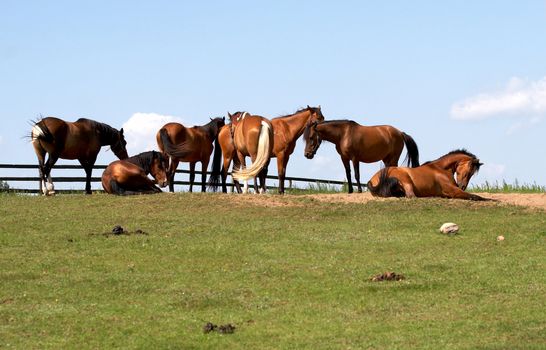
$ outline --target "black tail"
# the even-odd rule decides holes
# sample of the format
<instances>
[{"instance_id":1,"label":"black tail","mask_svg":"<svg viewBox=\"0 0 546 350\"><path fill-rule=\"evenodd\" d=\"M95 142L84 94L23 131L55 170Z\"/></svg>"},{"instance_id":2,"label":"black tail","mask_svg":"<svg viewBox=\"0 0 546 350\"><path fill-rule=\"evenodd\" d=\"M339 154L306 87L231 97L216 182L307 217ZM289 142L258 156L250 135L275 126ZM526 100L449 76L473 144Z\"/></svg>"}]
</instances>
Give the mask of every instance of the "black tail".
<instances>
[{"instance_id":1,"label":"black tail","mask_svg":"<svg viewBox=\"0 0 546 350\"><path fill-rule=\"evenodd\" d=\"M184 142L178 145L176 145L171 142L166 129L162 128L160 131L160 136L163 146L165 153L171 157L180 159L184 158L189 155L192 151L190 146L192 145L188 142Z\"/></svg>"},{"instance_id":2,"label":"black tail","mask_svg":"<svg viewBox=\"0 0 546 350\"><path fill-rule=\"evenodd\" d=\"M412 168L420 166L419 161L419 153L417 145L413 138L409 135L403 132L402 133L404 140L405 145L407 150L407 154L405 159L404 162L406 162L407 166L411 166Z\"/></svg>"},{"instance_id":3,"label":"black tail","mask_svg":"<svg viewBox=\"0 0 546 350\"><path fill-rule=\"evenodd\" d=\"M383 168L380 172L378 185L374 186L369 181L366 186L373 196L382 197L405 197L405 193L398 179L393 177L389 177L388 170L390 168Z\"/></svg>"},{"instance_id":4,"label":"black tail","mask_svg":"<svg viewBox=\"0 0 546 350\"><path fill-rule=\"evenodd\" d=\"M220 179L222 169L221 167L222 153L220 145L219 146L218 136L216 136L214 144L214 151L212 167L211 174L207 184L209 189L216 193L221 182Z\"/></svg>"}]
</instances>

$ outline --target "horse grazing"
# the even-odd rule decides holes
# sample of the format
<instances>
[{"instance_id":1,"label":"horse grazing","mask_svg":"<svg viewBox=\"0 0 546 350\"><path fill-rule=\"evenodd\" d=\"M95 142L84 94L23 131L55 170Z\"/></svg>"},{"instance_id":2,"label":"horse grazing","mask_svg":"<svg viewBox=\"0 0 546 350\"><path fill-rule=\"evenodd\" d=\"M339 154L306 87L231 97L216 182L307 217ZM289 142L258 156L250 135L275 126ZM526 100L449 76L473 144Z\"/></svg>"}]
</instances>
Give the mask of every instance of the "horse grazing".
<instances>
[{"instance_id":1,"label":"horse grazing","mask_svg":"<svg viewBox=\"0 0 546 350\"><path fill-rule=\"evenodd\" d=\"M93 120L81 118L74 122L69 122L53 117L46 117L34 123L31 133L31 140L39 162L40 182L40 190L46 195L53 195L55 191L50 172L52 168L58 159L77 159L83 167L86 173L86 185L85 190L87 194L91 194L91 174L98 154L102 146L109 145L116 156L120 159L124 159L128 157L123 131ZM45 162L45 155L49 154L47 162Z\"/></svg>"},{"instance_id":2,"label":"horse grazing","mask_svg":"<svg viewBox=\"0 0 546 350\"><path fill-rule=\"evenodd\" d=\"M190 184L189 191L192 192L195 175L195 166L197 162L201 162L202 186L202 192L206 192L206 174L212 151L214 141L214 152L211 179L209 181L209 187L215 191L219 183L220 172L221 152L218 142L218 135L219 131L225 124L225 118L221 117L212 119L208 124L201 126L196 126L188 128L178 123L167 123L157 132L156 139L160 150L168 157L169 161L168 175L170 192L174 192L174 178L179 162L190 162Z\"/></svg>"},{"instance_id":3,"label":"horse grazing","mask_svg":"<svg viewBox=\"0 0 546 350\"><path fill-rule=\"evenodd\" d=\"M125 195L146 194L162 192L156 185L157 183L162 187L167 186L167 174L168 162L164 155L155 151L148 151L123 160L118 160L109 164L102 175L102 186L107 193L121 195ZM147 175L152 174L155 181L151 180Z\"/></svg>"},{"instance_id":4,"label":"horse grazing","mask_svg":"<svg viewBox=\"0 0 546 350\"><path fill-rule=\"evenodd\" d=\"M463 149L453 151L433 161L428 162L416 168L398 167L388 167L384 168L375 174L370 180L367 185L372 195L382 197L437 197L454 198L472 200L489 200L477 195L465 192L471 177L477 172L482 164L476 156ZM453 178L456 174L456 180Z\"/></svg>"},{"instance_id":5,"label":"horse grazing","mask_svg":"<svg viewBox=\"0 0 546 350\"><path fill-rule=\"evenodd\" d=\"M244 112L242 113L237 113L237 117L230 115L233 139L233 143L241 167L233 172L232 175L235 180L244 182L243 193L248 193L248 180L257 176L260 178L261 193L266 191L265 180L273 146L273 129L270 121L263 117ZM252 163L250 167L246 168L246 164L245 157L251 156Z\"/></svg>"},{"instance_id":6,"label":"horse grazing","mask_svg":"<svg viewBox=\"0 0 546 350\"><path fill-rule=\"evenodd\" d=\"M304 154L308 159L312 159L317 151L323 139L330 142L334 143L345 168L348 184L348 192L353 193L351 177L350 160L353 164L358 192L362 192L360 176L359 162L371 163L381 161L387 166L397 166L404 144L407 150L407 165L412 167L419 166L419 154L417 145L411 136L389 125L371 126L363 126L353 121L347 120L334 120L317 123L313 123L307 126L304 133L304 139L306 143Z\"/></svg>"},{"instance_id":7,"label":"horse grazing","mask_svg":"<svg viewBox=\"0 0 546 350\"><path fill-rule=\"evenodd\" d=\"M274 131L273 148L271 158L277 158L277 164L279 184L279 194L285 193L284 184L287 163L295 148L297 139L303 134L306 126L315 121L323 121L324 117L322 114L320 106L316 107L307 107L299 110L292 114L271 119L271 123ZM237 159L230 131L225 126L226 130L221 130L219 137L220 145L222 149L224 160L222 175L222 187L224 192L226 192L225 182L227 175L227 170L232 159ZM230 118L241 116L242 112L238 112L233 115L229 114ZM238 182L234 181L236 187L240 193L240 187ZM237 167L236 163L233 168Z\"/></svg>"}]
</instances>

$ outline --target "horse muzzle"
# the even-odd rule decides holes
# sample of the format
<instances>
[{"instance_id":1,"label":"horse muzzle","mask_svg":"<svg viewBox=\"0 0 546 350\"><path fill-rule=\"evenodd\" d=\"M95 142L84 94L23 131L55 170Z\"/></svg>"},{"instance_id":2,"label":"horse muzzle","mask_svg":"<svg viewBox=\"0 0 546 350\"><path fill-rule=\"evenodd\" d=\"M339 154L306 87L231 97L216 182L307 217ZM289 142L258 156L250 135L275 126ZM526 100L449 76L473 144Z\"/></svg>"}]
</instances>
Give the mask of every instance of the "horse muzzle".
<instances>
[{"instance_id":1,"label":"horse muzzle","mask_svg":"<svg viewBox=\"0 0 546 350\"><path fill-rule=\"evenodd\" d=\"M309 159L313 159L314 157L314 153L310 152L306 152L305 155L305 157Z\"/></svg>"}]
</instances>

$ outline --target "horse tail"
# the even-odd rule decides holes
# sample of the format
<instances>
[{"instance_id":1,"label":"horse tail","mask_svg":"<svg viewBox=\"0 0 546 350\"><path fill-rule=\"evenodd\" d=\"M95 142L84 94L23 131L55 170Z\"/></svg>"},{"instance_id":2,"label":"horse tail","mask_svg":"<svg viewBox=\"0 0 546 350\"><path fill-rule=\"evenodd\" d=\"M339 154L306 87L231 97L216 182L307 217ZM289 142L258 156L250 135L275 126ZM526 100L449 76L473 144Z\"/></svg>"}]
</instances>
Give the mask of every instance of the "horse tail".
<instances>
[{"instance_id":1,"label":"horse tail","mask_svg":"<svg viewBox=\"0 0 546 350\"><path fill-rule=\"evenodd\" d=\"M161 141L162 142L164 151L169 157L174 158L182 159L188 156L192 151L190 142L186 141L180 144L176 145L172 143L170 139L166 129L162 128L159 132Z\"/></svg>"},{"instance_id":2,"label":"horse tail","mask_svg":"<svg viewBox=\"0 0 546 350\"><path fill-rule=\"evenodd\" d=\"M405 145L407 150L407 154L404 163L405 161L408 167L411 165L412 168L420 166L419 161L419 151L416 143L413 138L409 135L403 132L402 133Z\"/></svg>"},{"instance_id":3,"label":"horse tail","mask_svg":"<svg viewBox=\"0 0 546 350\"><path fill-rule=\"evenodd\" d=\"M370 180L367 184L367 188L373 196L380 197L405 197L405 192L398 179L394 177L389 177L388 172L389 168L384 168L380 170L378 185L373 186Z\"/></svg>"},{"instance_id":4,"label":"horse tail","mask_svg":"<svg viewBox=\"0 0 546 350\"><path fill-rule=\"evenodd\" d=\"M44 119L42 119L34 123L31 133L31 139L33 143L34 143L40 140L43 141L50 143L54 141L54 137L53 135L47 126L44 121Z\"/></svg>"},{"instance_id":5,"label":"horse tail","mask_svg":"<svg viewBox=\"0 0 546 350\"><path fill-rule=\"evenodd\" d=\"M222 156L222 152L217 135L214 142L214 152L212 166L211 174L207 184L209 189L210 189L214 192L216 192L220 183L220 178L222 170L221 164Z\"/></svg>"},{"instance_id":6,"label":"horse tail","mask_svg":"<svg viewBox=\"0 0 546 350\"><path fill-rule=\"evenodd\" d=\"M238 169L232 172L232 176L235 180L242 181L248 180L257 176L264 167L268 162L270 158L271 148L271 139L270 141L271 133L271 128L269 124L262 120L260 132L258 140L258 148L256 158L249 168L242 169Z\"/></svg>"}]
</instances>

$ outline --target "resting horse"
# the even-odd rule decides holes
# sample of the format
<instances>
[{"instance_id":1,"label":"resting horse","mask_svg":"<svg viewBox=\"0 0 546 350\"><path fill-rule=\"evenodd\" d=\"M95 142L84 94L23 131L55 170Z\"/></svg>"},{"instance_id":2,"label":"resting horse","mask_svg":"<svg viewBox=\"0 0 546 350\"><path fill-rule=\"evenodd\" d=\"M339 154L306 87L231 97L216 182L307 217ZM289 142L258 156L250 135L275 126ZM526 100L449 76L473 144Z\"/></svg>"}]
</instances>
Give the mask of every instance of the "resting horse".
<instances>
[{"instance_id":1,"label":"resting horse","mask_svg":"<svg viewBox=\"0 0 546 350\"><path fill-rule=\"evenodd\" d=\"M417 145L411 136L389 125L373 126L363 126L353 121L345 120L335 120L319 123L313 123L307 126L304 133L304 139L306 143L305 156L309 159L313 158L323 139L330 142L334 143L343 163L348 183L348 192L353 193L351 177L350 160L353 164L358 192L362 192L360 176L359 162L371 163L381 161L387 166L397 166L404 144L407 149L407 165L414 167L419 165L419 154Z\"/></svg>"},{"instance_id":2,"label":"resting horse","mask_svg":"<svg viewBox=\"0 0 546 350\"><path fill-rule=\"evenodd\" d=\"M243 194L248 191L248 180L257 176L260 178L260 185L262 193L266 191L265 180L273 146L273 130L270 121L263 117L255 115L251 115L245 112L239 116L231 119L233 142L241 168L233 171L232 175L235 180L244 182ZM252 163L250 167L246 168L246 164L245 157L251 156Z\"/></svg>"},{"instance_id":3,"label":"resting horse","mask_svg":"<svg viewBox=\"0 0 546 350\"><path fill-rule=\"evenodd\" d=\"M477 172L482 164L475 155L463 149L453 151L441 157L434 161L428 162L416 168L398 167L388 167L381 170L374 175L370 180L367 185L372 195L382 197L437 197L454 198L472 200L488 200L475 194L465 192L471 177ZM456 174L456 180L453 178Z\"/></svg>"},{"instance_id":4,"label":"resting horse","mask_svg":"<svg viewBox=\"0 0 546 350\"><path fill-rule=\"evenodd\" d=\"M214 153L211 180L209 180L209 185L214 191L218 185L220 174L221 151L218 142L218 135L219 131L225 124L225 119L222 117L213 119L206 125L187 128L178 123L167 123L157 133L156 138L160 151L164 153L169 159L169 167L168 171L170 192L174 192L174 178L179 162L190 162L190 184L189 191L192 192L195 175L195 166L197 162L201 162L202 186L202 192L206 191L206 174L214 143Z\"/></svg>"},{"instance_id":5,"label":"resting horse","mask_svg":"<svg viewBox=\"0 0 546 350\"><path fill-rule=\"evenodd\" d=\"M101 147L109 144L113 152L120 159L128 158L123 130L117 130L106 124L91 120L82 118L74 122L67 122L54 117L46 117L33 124L31 135L32 143L39 162L40 182L40 190L46 195L55 194L50 172L52 168L58 159L77 159L83 167L86 173L86 185L85 190L87 194L91 194L91 178L92 170ZM50 155L45 163L46 153Z\"/></svg>"},{"instance_id":6,"label":"resting horse","mask_svg":"<svg viewBox=\"0 0 546 350\"><path fill-rule=\"evenodd\" d=\"M167 186L167 173L168 163L166 158L161 153L154 151L148 151L123 160L114 161L108 165L102 175L102 186L107 193L121 195L125 195L146 194L162 192L156 185L157 183L162 187ZM150 174L154 177L155 181L151 180L147 175Z\"/></svg>"},{"instance_id":7,"label":"resting horse","mask_svg":"<svg viewBox=\"0 0 546 350\"><path fill-rule=\"evenodd\" d=\"M297 140L303 133L306 126L315 121L323 121L324 117L322 114L320 106L316 107L307 107L299 110L292 114L271 119L274 134L271 158L277 158L277 164L279 184L279 194L285 193L284 184L286 169L289 159L295 148ZM227 190L225 184L228 169L232 158L235 158L235 148L228 129L220 131L219 139L224 158L224 163L222 173L222 188L225 193ZM239 117L244 112L237 112L232 115L228 113L230 119ZM240 187L238 182L234 181L237 189L240 193ZM238 164L234 164L234 169L237 165Z\"/></svg>"}]
</instances>

